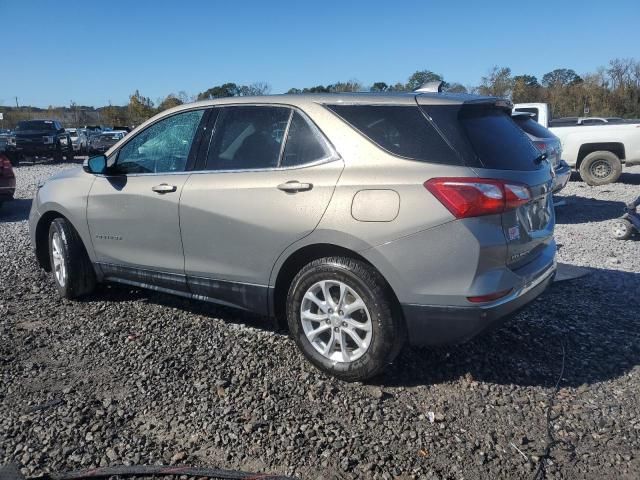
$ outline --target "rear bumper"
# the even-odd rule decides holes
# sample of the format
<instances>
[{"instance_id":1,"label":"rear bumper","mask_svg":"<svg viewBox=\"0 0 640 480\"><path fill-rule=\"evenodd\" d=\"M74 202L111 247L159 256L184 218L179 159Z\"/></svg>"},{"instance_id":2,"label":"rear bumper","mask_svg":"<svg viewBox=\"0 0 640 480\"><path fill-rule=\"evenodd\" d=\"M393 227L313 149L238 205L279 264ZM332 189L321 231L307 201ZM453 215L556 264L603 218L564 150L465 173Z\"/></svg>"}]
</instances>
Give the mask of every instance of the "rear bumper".
<instances>
[{"instance_id":1,"label":"rear bumper","mask_svg":"<svg viewBox=\"0 0 640 480\"><path fill-rule=\"evenodd\" d=\"M508 296L495 302L478 306L448 306L403 304L402 307L406 323L409 342L413 345L420 346L430 346L462 343L472 338L485 330L499 326L513 314L524 307L538 296L552 283L556 270L556 265L555 261L533 280Z\"/></svg>"},{"instance_id":2,"label":"rear bumper","mask_svg":"<svg viewBox=\"0 0 640 480\"><path fill-rule=\"evenodd\" d=\"M561 160L559 164L555 169L555 177L553 180L553 184L552 189L553 193L557 193L565 187L569 180L571 175L571 168L565 161Z\"/></svg>"}]
</instances>

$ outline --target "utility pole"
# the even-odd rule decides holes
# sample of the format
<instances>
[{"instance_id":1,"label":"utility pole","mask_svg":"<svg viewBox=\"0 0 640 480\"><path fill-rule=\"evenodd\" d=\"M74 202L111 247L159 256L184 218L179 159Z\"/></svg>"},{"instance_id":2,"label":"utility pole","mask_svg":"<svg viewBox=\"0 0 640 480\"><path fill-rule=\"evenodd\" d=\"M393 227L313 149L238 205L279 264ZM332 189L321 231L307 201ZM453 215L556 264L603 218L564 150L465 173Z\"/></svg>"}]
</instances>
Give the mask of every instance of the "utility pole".
<instances>
[{"instance_id":1,"label":"utility pole","mask_svg":"<svg viewBox=\"0 0 640 480\"><path fill-rule=\"evenodd\" d=\"M16 97L15 95L16 107L17 108L19 108L18 99L17 95Z\"/></svg>"}]
</instances>

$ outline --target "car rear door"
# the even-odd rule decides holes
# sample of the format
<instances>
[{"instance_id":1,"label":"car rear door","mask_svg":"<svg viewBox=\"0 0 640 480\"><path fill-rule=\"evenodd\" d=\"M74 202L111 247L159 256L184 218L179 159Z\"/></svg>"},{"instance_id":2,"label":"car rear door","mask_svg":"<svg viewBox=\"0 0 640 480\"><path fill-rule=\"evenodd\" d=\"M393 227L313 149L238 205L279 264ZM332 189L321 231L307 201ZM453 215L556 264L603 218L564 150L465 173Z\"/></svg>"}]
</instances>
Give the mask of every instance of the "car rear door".
<instances>
[{"instance_id":1,"label":"car rear door","mask_svg":"<svg viewBox=\"0 0 640 480\"><path fill-rule=\"evenodd\" d=\"M266 311L268 282L272 267L280 254L291 244L312 232L320 220L329 202L344 165L319 131L302 113L288 107L267 105L221 107L212 129L213 133L207 149L203 149L202 170L194 172L184 186L180 206L180 219L185 258L185 268L190 288L194 294L216 299L227 304L256 311Z\"/></svg>"},{"instance_id":2,"label":"car rear door","mask_svg":"<svg viewBox=\"0 0 640 480\"><path fill-rule=\"evenodd\" d=\"M204 110L200 109L178 113L160 120L135 135L115 153L115 164L105 174L97 176L88 197L87 214L88 223L98 263L107 279L126 281L175 290L187 291L178 212L180 195L190 172L189 163L195 161L194 141L199 125L203 122Z\"/></svg>"}]
</instances>

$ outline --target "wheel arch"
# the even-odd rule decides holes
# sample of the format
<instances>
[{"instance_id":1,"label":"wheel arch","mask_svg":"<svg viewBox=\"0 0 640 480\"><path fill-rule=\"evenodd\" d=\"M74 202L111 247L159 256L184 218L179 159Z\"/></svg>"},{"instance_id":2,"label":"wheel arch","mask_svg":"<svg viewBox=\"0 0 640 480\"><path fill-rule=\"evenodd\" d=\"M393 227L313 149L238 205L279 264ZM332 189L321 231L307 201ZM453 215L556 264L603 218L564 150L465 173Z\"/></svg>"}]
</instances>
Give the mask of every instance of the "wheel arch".
<instances>
[{"instance_id":1,"label":"wheel arch","mask_svg":"<svg viewBox=\"0 0 640 480\"><path fill-rule=\"evenodd\" d=\"M281 320L282 325L286 325L286 301L289 288L293 279L303 266L319 258L337 256L352 258L367 264L378 272L383 279L393 305L393 313L404 320L398 298L387 280L377 267L364 257L353 250L337 245L329 243L316 243L303 246L291 253L281 265L278 271L271 291L269 308L270 314Z\"/></svg>"},{"instance_id":2,"label":"wheel arch","mask_svg":"<svg viewBox=\"0 0 640 480\"><path fill-rule=\"evenodd\" d=\"M53 210L49 210L40 217L36 226L35 237L35 251L38 264L47 272L51 271L48 242L49 231L51 223L57 218L62 218L68 221L73 227L73 224L68 217L57 211Z\"/></svg>"},{"instance_id":3,"label":"wheel arch","mask_svg":"<svg viewBox=\"0 0 640 480\"><path fill-rule=\"evenodd\" d=\"M580 146L576 163L576 169L579 169L581 163L586 156L597 151L607 151L614 154L621 160L625 160L625 148L623 143L617 142L596 142L592 143L585 143Z\"/></svg>"}]
</instances>

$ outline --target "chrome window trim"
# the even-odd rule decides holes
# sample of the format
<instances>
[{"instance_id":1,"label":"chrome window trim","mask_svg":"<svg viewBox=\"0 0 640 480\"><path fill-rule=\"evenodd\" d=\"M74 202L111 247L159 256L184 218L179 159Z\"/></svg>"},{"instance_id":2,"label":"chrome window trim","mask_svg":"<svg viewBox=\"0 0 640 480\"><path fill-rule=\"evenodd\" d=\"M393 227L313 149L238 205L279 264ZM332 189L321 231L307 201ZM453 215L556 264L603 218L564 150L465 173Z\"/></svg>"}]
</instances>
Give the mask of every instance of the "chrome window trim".
<instances>
[{"instance_id":1,"label":"chrome window trim","mask_svg":"<svg viewBox=\"0 0 640 480\"><path fill-rule=\"evenodd\" d=\"M126 141L107 157L107 166L113 156L115 164L121 148L138 135L159 122L172 116L196 110L221 109L228 107L245 106L251 106L268 107L272 106L289 108L292 113L289 118L286 133L287 133L295 111L299 113L319 135L330 155L314 161L294 166L280 166L281 156L276 167L253 169L237 169L215 170L202 169L198 170L187 170L179 172L157 172L107 175L103 174L95 174L101 177L114 177L123 176L128 177L194 174L230 173L286 171L317 166L323 164L343 160L328 137L308 115L299 106L283 103L271 103L257 102L255 103L237 103L203 106L199 105L192 108L186 108L174 113L162 116L148 125L144 129L132 136L128 135L124 137ZM215 132L215 127L220 117L219 112L209 138L209 146ZM286 146L286 135L283 144L282 155Z\"/></svg>"}]
</instances>

